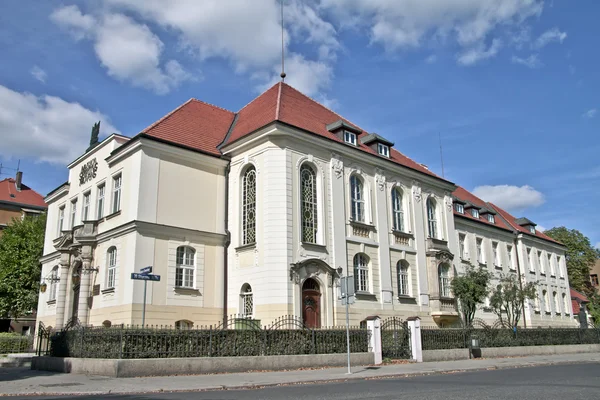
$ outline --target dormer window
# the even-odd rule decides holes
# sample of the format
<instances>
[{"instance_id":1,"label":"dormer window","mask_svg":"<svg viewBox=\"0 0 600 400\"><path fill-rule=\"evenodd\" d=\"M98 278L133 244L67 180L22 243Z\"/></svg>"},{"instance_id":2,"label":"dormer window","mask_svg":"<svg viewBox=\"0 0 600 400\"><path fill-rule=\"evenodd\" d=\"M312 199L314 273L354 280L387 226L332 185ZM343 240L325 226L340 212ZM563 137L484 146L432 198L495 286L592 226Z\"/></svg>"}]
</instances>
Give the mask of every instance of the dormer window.
<instances>
[{"instance_id":1,"label":"dormer window","mask_svg":"<svg viewBox=\"0 0 600 400\"><path fill-rule=\"evenodd\" d=\"M459 214L464 214L464 205L459 203L455 203L455 208L456 212L461 213Z\"/></svg>"},{"instance_id":2,"label":"dormer window","mask_svg":"<svg viewBox=\"0 0 600 400\"><path fill-rule=\"evenodd\" d=\"M384 144L378 143L378 153L383 156L388 157L389 157L389 148L388 146Z\"/></svg>"},{"instance_id":3,"label":"dormer window","mask_svg":"<svg viewBox=\"0 0 600 400\"><path fill-rule=\"evenodd\" d=\"M532 225L529 226L530 233L535 234L536 232L536 230L534 226Z\"/></svg>"},{"instance_id":4,"label":"dormer window","mask_svg":"<svg viewBox=\"0 0 600 400\"><path fill-rule=\"evenodd\" d=\"M355 146L357 145L357 138L355 133L351 132L346 130L345 132L344 130L344 141L349 144L351 144Z\"/></svg>"},{"instance_id":5,"label":"dormer window","mask_svg":"<svg viewBox=\"0 0 600 400\"><path fill-rule=\"evenodd\" d=\"M495 218L493 214L487 214L487 218L488 222L492 223L493 225L495 222Z\"/></svg>"},{"instance_id":6,"label":"dormer window","mask_svg":"<svg viewBox=\"0 0 600 400\"><path fill-rule=\"evenodd\" d=\"M471 211L472 216L475 218L479 218L479 210L475 208L472 208Z\"/></svg>"}]
</instances>

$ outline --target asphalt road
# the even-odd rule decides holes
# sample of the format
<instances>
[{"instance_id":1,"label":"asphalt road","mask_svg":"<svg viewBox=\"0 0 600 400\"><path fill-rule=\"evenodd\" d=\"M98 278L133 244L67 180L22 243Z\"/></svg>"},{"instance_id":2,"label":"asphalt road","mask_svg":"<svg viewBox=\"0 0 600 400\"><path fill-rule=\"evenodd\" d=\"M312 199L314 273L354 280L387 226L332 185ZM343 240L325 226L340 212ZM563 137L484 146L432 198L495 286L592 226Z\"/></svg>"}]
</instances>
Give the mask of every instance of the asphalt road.
<instances>
[{"instance_id":1,"label":"asphalt road","mask_svg":"<svg viewBox=\"0 0 600 400\"><path fill-rule=\"evenodd\" d=\"M555 399L566 400L588 400L600 398L600 364L573 364L550 366L519 368L424 376L394 379L365 380L340 383L270 387L259 389L201 392L95 396L77 396L76 399L161 400L195 399L202 400L272 400L277 399L296 400L358 400L367 399L390 400L395 399L444 400L487 400L506 399L551 400ZM34 397L28 396L15 398L30 399L64 399L68 396Z\"/></svg>"}]
</instances>

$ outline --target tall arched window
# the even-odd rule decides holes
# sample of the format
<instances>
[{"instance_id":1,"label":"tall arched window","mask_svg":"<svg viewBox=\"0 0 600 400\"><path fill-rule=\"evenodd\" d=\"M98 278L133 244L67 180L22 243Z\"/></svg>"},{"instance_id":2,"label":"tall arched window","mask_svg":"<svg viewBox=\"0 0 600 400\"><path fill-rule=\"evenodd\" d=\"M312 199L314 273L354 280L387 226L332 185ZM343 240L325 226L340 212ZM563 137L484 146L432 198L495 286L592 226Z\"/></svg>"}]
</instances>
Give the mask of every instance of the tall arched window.
<instances>
[{"instance_id":1,"label":"tall arched window","mask_svg":"<svg viewBox=\"0 0 600 400\"><path fill-rule=\"evenodd\" d=\"M401 190L395 187L392 191L393 220L393 226L394 230L405 232L404 225L403 199Z\"/></svg>"},{"instance_id":2,"label":"tall arched window","mask_svg":"<svg viewBox=\"0 0 600 400\"><path fill-rule=\"evenodd\" d=\"M550 313L550 305L549 298L548 294L546 290L544 290L542 291L544 306L544 312L549 313Z\"/></svg>"},{"instance_id":3,"label":"tall arched window","mask_svg":"<svg viewBox=\"0 0 600 400\"><path fill-rule=\"evenodd\" d=\"M365 254L359 253L354 256L354 275L355 291L360 292L369 292L369 265L368 267L369 259Z\"/></svg>"},{"instance_id":4,"label":"tall arched window","mask_svg":"<svg viewBox=\"0 0 600 400\"><path fill-rule=\"evenodd\" d=\"M252 289L250 285L246 283L242 287L240 294L240 313L242 317L253 317L253 296Z\"/></svg>"},{"instance_id":5,"label":"tall arched window","mask_svg":"<svg viewBox=\"0 0 600 400\"><path fill-rule=\"evenodd\" d=\"M56 299L57 290L58 276L58 266L56 266L51 270L50 277L49 297L49 301L57 300Z\"/></svg>"},{"instance_id":6,"label":"tall arched window","mask_svg":"<svg viewBox=\"0 0 600 400\"><path fill-rule=\"evenodd\" d=\"M440 297L450 297L451 293L450 288L450 268L448 264L441 264L438 268L439 281Z\"/></svg>"},{"instance_id":7,"label":"tall arched window","mask_svg":"<svg viewBox=\"0 0 600 400\"><path fill-rule=\"evenodd\" d=\"M433 198L429 197L426 204L427 208L428 228L429 237L434 238L438 238L437 231L437 220L436 203Z\"/></svg>"},{"instance_id":8,"label":"tall arched window","mask_svg":"<svg viewBox=\"0 0 600 400\"><path fill-rule=\"evenodd\" d=\"M553 292L553 296L554 310L555 313L560 313L560 306L558 297L557 292Z\"/></svg>"},{"instance_id":9,"label":"tall arched window","mask_svg":"<svg viewBox=\"0 0 600 400\"><path fill-rule=\"evenodd\" d=\"M351 202L351 216L352 220L360 222L365 222L365 204L363 184L362 180L356 175L352 175L350 178Z\"/></svg>"},{"instance_id":10,"label":"tall arched window","mask_svg":"<svg viewBox=\"0 0 600 400\"><path fill-rule=\"evenodd\" d=\"M195 256L195 251L193 248L186 246L181 246L177 248L176 257L176 262L175 287L194 288Z\"/></svg>"},{"instance_id":11,"label":"tall arched window","mask_svg":"<svg viewBox=\"0 0 600 400\"><path fill-rule=\"evenodd\" d=\"M408 262L404 260L400 260L397 264L398 293L401 296L410 296L409 285L409 266Z\"/></svg>"},{"instance_id":12,"label":"tall arched window","mask_svg":"<svg viewBox=\"0 0 600 400\"><path fill-rule=\"evenodd\" d=\"M317 197L317 179L316 174L312 167L306 164L303 164L300 170L301 207L302 242L317 243L318 216Z\"/></svg>"},{"instance_id":13,"label":"tall arched window","mask_svg":"<svg viewBox=\"0 0 600 400\"><path fill-rule=\"evenodd\" d=\"M117 250L115 246L108 248L107 255L107 264L106 287L108 289L115 287L117 270Z\"/></svg>"},{"instance_id":14,"label":"tall arched window","mask_svg":"<svg viewBox=\"0 0 600 400\"><path fill-rule=\"evenodd\" d=\"M256 242L256 170L254 166L250 166L244 173L242 181L242 245L251 244Z\"/></svg>"},{"instance_id":15,"label":"tall arched window","mask_svg":"<svg viewBox=\"0 0 600 400\"><path fill-rule=\"evenodd\" d=\"M569 307L566 294L564 293L562 294L563 308L563 313L566 314L570 314Z\"/></svg>"}]
</instances>

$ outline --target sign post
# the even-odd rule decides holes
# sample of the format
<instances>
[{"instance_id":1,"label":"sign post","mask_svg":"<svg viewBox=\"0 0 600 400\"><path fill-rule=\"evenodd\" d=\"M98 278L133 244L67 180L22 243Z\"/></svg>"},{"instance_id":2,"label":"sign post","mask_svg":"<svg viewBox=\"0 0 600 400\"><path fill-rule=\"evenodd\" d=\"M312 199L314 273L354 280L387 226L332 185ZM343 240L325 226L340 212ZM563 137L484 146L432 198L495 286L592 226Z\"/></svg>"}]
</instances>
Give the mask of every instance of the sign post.
<instances>
[{"instance_id":1,"label":"sign post","mask_svg":"<svg viewBox=\"0 0 600 400\"><path fill-rule=\"evenodd\" d=\"M348 269L346 272L346 276L341 278L341 292L342 304L345 305L346 311L346 319L347 353L347 362L348 370L347 374L351 374L350 353L351 353L350 348L349 321L349 305L354 302L355 298L354 287L354 276L348 276ZM338 271L342 269L340 268Z\"/></svg>"},{"instance_id":2,"label":"sign post","mask_svg":"<svg viewBox=\"0 0 600 400\"><path fill-rule=\"evenodd\" d=\"M152 270L152 266L148 266L141 269L139 273L131 273L131 279L136 280L144 280L144 297L142 313L142 327L146 326L145 325L146 301L147 285L147 281L160 281L160 275L155 275L151 274Z\"/></svg>"}]
</instances>

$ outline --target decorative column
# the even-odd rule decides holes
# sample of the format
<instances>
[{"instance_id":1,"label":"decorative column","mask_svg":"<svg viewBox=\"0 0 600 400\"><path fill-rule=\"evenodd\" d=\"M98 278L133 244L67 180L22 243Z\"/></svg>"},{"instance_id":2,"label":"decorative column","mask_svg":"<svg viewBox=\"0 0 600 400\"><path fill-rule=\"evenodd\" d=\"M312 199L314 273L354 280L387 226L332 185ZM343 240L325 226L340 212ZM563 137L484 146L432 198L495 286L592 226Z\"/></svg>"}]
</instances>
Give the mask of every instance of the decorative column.
<instances>
[{"instance_id":1,"label":"decorative column","mask_svg":"<svg viewBox=\"0 0 600 400\"><path fill-rule=\"evenodd\" d=\"M421 331L420 318L415 316L416 317L410 317L406 319L410 331L411 349L412 359L417 362L423 362L422 349L421 335Z\"/></svg>"},{"instance_id":2,"label":"decorative column","mask_svg":"<svg viewBox=\"0 0 600 400\"><path fill-rule=\"evenodd\" d=\"M370 351L374 353L374 364L378 365L382 364L382 354L381 331L381 327L380 318L377 316L366 317L367 327L370 333L369 343Z\"/></svg>"},{"instance_id":3,"label":"decorative column","mask_svg":"<svg viewBox=\"0 0 600 400\"><path fill-rule=\"evenodd\" d=\"M378 241L380 284L382 296L382 302L391 304L393 296L392 281L392 272L390 258L390 229L388 219L388 201L389 192L387 188L385 175L383 170L376 168L375 175L376 186L375 195L376 224L378 233Z\"/></svg>"},{"instance_id":4,"label":"decorative column","mask_svg":"<svg viewBox=\"0 0 600 400\"><path fill-rule=\"evenodd\" d=\"M347 270L346 222L345 207L346 201L344 179L344 165L340 156L333 153L330 162L331 167L329 176L330 188L329 187L331 200L328 206L332 217L332 232L333 262L331 266L336 269L341 267L345 275ZM341 309L339 315L334 315L333 325L342 324L345 319ZM336 312L337 300L334 304L334 313Z\"/></svg>"},{"instance_id":5,"label":"decorative column","mask_svg":"<svg viewBox=\"0 0 600 400\"><path fill-rule=\"evenodd\" d=\"M64 325L64 320L66 304L66 298L67 290L68 278L70 263L70 254L65 252L61 254L59 265L60 265L59 272L59 281L57 298L56 305L56 312L55 329L61 329Z\"/></svg>"},{"instance_id":6,"label":"decorative column","mask_svg":"<svg viewBox=\"0 0 600 400\"><path fill-rule=\"evenodd\" d=\"M80 276L79 303L78 301L77 317L82 325L87 325L88 323L89 308L88 301L90 290L91 277L93 273L93 270L91 266L92 257L91 250L91 246L87 245L82 246L82 266Z\"/></svg>"}]
</instances>

